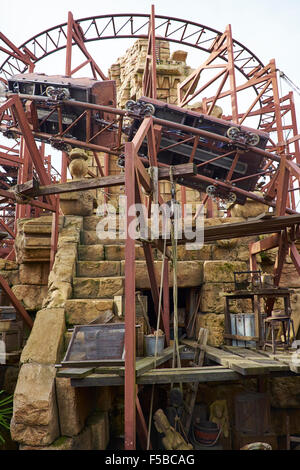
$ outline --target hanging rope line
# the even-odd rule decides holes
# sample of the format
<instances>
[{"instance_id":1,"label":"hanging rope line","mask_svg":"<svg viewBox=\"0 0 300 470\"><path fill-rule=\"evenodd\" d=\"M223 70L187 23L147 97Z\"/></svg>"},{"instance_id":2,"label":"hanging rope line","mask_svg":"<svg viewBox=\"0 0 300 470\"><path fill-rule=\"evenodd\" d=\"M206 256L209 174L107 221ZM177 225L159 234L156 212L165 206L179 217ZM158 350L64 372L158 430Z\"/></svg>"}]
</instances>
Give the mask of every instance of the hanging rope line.
<instances>
[{"instance_id":1,"label":"hanging rope line","mask_svg":"<svg viewBox=\"0 0 300 470\"><path fill-rule=\"evenodd\" d=\"M173 328L174 334L172 367L181 367L181 363L179 347L178 328L178 296L177 273L177 241L178 217L176 217L176 187L173 175L173 167L170 165L171 200L171 218L170 216L171 223L170 232L172 244L172 260L173 282L173 297L174 311ZM156 338L155 343L154 364L154 368L156 368L157 353L158 347L158 332L160 324L161 314L162 297L164 276L164 264L166 257L166 246L167 238L165 235L164 242L160 282L158 313L155 335ZM153 383L152 387L149 416L147 442L147 449L149 451L152 420L153 411L154 391L155 386ZM185 433L179 417L176 421L182 432ZM181 392L182 390L182 383L180 383ZM173 382L170 387L173 388Z\"/></svg>"},{"instance_id":2,"label":"hanging rope line","mask_svg":"<svg viewBox=\"0 0 300 470\"><path fill-rule=\"evenodd\" d=\"M279 76L284 79L297 94L300 95L300 89L289 77L288 78L284 72L278 69L277 69L279 73Z\"/></svg>"},{"instance_id":3,"label":"hanging rope line","mask_svg":"<svg viewBox=\"0 0 300 470\"><path fill-rule=\"evenodd\" d=\"M173 212L170 217L171 221L171 231L172 253L172 260L173 282L173 296L174 312L173 325L174 339L173 360L172 367L175 368L176 366L176 358L177 360L177 367L181 367L180 353L179 350L178 327L178 296L177 273L177 229L178 219L176 216L176 188L173 176L173 168L174 167L170 166L170 172L171 194L171 212Z\"/></svg>"},{"instance_id":4,"label":"hanging rope line","mask_svg":"<svg viewBox=\"0 0 300 470\"><path fill-rule=\"evenodd\" d=\"M165 236L164 244L162 262L160 282L159 300L157 320L155 335L156 340L155 341L154 367L155 370L156 366L157 354L158 346L158 332L160 323L161 315L162 294L163 290L164 272L164 264L166 256L166 243L167 239ZM147 450L149 450L150 444L151 427L152 423L153 407L154 395L155 383L152 386L150 406L149 419L148 425L147 446Z\"/></svg>"}]
</instances>

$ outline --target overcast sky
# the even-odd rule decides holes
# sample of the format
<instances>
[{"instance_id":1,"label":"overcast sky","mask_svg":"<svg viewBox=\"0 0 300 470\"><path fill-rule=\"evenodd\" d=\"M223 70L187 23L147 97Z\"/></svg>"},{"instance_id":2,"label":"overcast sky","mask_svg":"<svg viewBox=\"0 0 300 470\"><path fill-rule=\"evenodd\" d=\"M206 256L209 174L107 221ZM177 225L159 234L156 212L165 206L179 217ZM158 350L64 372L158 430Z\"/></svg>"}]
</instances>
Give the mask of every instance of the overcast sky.
<instances>
[{"instance_id":1,"label":"overcast sky","mask_svg":"<svg viewBox=\"0 0 300 470\"><path fill-rule=\"evenodd\" d=\"M155 11L157 15L165 15L193 21L223 32L229 23L232 27L233 37L247 47L266 65L273 57L276 61L277 67L285 73L296 85L300 88L300 62L299 57L300 35L300 0L251 0L247 2L239 0L211 0L207 1L199 0L129 0L125 1L117 0L104 1L98 0L51 0L51 2L42 2L34 0L1 1L0 30L18 46L31 37L44 30L67 21L68 11L72 11L75 19L112 13L150 13L151 5L155 4ZM108 68L131 44L130 40L115 40L86 44L94 57L96 50L96 60L106 75ZM49 69L43 70L44 65L42 60L36 70L54 74L64 73L63 66L61 70L53 54ZM300 96L295 94L299 129L300 111ZM188 65L195 67L200 64L202 60L197 63L197 57L192 52L189 56L193 62ZM283 83L282 82L282 93L292 90ZM0 63L3 57L0 53Z\"/></svg>"}]
</instances>

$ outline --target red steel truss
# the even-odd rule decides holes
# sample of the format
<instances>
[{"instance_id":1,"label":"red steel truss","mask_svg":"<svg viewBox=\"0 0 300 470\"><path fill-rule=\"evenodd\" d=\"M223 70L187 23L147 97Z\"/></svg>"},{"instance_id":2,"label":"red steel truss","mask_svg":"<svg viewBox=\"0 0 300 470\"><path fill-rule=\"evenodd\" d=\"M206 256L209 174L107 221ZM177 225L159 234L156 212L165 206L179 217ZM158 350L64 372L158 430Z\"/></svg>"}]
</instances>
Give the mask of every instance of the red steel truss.
<instances>
[{"instance_id":1,"label":"red steel truss","mask_svg":"<svg viewBox=\"0 0 300 470\"><path fill-rule=\"evenodd\" d=\"M219 188L224 188L275 208L277 217L296 213L300 182L300 151L293 92L280 96L276 64L273 59L266 66L247 48L233 38L230 25L223 33L194 22L156 15L153 6L150 14L120 14L97 16L75 20L70 12L67 22L41 32L18 47L0 32L0 51L7 56L0 68L0 80L4 83L14 74L34 71L35 64L57 51L66 50L65 75L70 76L89 65L93 79L108 79L88 51L87 44L97 40L124 38L148 38L148 50L143 81L144 96L156 99L156 39L163 40L190 47L208 55L205 61L179 85L177 102L183 107L201 98L204 113L210 116L215 106L229 103L227 111L222 117L240 126L248 119L256 119L258 129L271 133L267 151L257 149L266 160L264 169L266 180L261 189L262 195L245 191L235 185L239 181L231 178L239 157L239 150L233 150L234 159L225 181L218 181L192 170L195 152L200 138L206 136L221 142L232 143L231 139L210 132L148 116L142 119L138 131L130 142L124 143L122 137L123 118L133 118L131 111L86 103L73 103L82 108L82 114L76 121L89 119L92 112L105 111L114 117L105 128L116 129L117 141L112 148L92 143L93 137L89 132L84 142L67 138L61 124L56 135L41 133L34 119L36 96L8 94L7 99L0 107L0 132L15 140L13 146L0 146L0 165L4 169L0 176L0 228L8 234L1 242L0 256L12 258L17 218L38 216L41 210L53 212L53 225L51 245L51 265L54 261L58 234L59 193L71 191L124 184L128 206L146 200L149 208L154 200L163 202L155 183L146 170L144 164L156 168L160 178L169 179L170 168L157 159L162 134L166 128L181 131L182 140L192 142L189 167L177 168L177 183L181 183L183 203L185 187L198 188L203 181ZM125 324L125 449L134 449L136 445L136 419L138 417L141 440L145 441L146 428L137 394L135 373L135 241L127 237L125 247ZM68 157L63 149L60 183L56 183L51 167L51 158L45 155L44 143L39 148L36 141L41 139L62 146L69 145L93 150L101 176L83 181L66 183ZM295 243L299 236L299 224L295 223L273 235L250 246L251 268L256 269L255 254L278 246L278 253L275 265L275 281L278 286L285 256L289 253L300 275L300 256ZM151 243L142 241L156 313L159 308L159 289L154 265ZM169 341L168 257L164 261L162 324ZM111 176L108 172L109 155L125 155L125 175ZM76 46L85 57L85 61L77 65L72 64L72 51ZM145 138L148 146L148 161L137 155ZM101 166L96 152L104 152L106 156L105 168ZM21 314L30 323L20 304L11 296ZM245 106L241 98L246 89L250 93ZM127 212L127 228L134 218ZM211 200L207 195L203 203L210 204ZM26 99L26 110L21 104ZM5 290L10 294L9 287L5 285ZM211 215L211 205L207 210ZM68 129L75 125L74 120ZM158 242L156 247L162 249Z\"/></svg>"}]
</instances>

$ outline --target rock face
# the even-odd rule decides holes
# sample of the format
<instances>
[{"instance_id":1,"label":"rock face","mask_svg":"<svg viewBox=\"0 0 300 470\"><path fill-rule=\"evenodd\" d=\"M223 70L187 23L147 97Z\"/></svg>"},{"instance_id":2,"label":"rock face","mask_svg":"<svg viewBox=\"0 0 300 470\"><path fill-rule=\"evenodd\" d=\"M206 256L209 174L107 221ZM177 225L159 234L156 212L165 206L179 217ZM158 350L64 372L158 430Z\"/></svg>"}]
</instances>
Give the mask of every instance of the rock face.
<instances>
[{"instance_id":1,"label":"rock face","mask_svg":"<svg viewBox=\"0 0 300 470\"><path fill-rule=\"evenodd\" d=\"M20 450L49 450L53 451L66 450L106 450L109 440L109 427L108 412L95 412L88 420L85 428L77 435L72 437L62 436L54 441L51 445L45 447L41 446L25 445L20 445Z\"/></svg>"},{"instance_id":2,"label":"rock face","mask_svg":"<svg viewBox=\"0 0 300 470\"><path fill-rule=\"evenodd\" d=\"M208 314L198 314L197 318L196 327L196 338L198 335L200 328L206 328L209 332L207 344L211 346L217 347L224 344L224 314L206 313Z\"/></svg>"},{"instance_id":3,"label":"rock face","mask_svg":"<svg viewBox=\"0 0 300 470\"><path fill-rule=\"evenodd\" d=\"M72 325L83 325L88 323L94 320L99 317L103 317L103 323L107 317L107 312L113 312L113 299L70 299L66 301L65 306L66 321Z\"/></svg>"},{"instance_id":4,"label":"rock face","mask_svg":"<svg viewBox=\"0 0 300 470\"><path fill-rule=\"evenodd\" d=\"M48 263L50 254L51 242L52 216L43 216L35 219L19 219L17 223L17 235L15 241L16 262L20 263L37 263L44 262ZM59 220L59 226L61 226L63 219L60 215Z\"/></svg>"},{"instance_id":5,"label":"rock face","mask_svg":"<svg viewBox=\"0 0 300 470\"><path fill-rule=\"evenodd\" d=\"M94 197L92 193L88 191L83 192L76 192L68 194L60 194L60 207L64 215L87 216L92 215L94 210L93 201L94 201Z\"/></svg>"},{"instance_id":6,"label":"rock face","mask_svg":"<svg viewBox=\"0 0 300 470\"><path fill-rule=\"evenodd\" d=\"M77 246L80 240L80 232L82 228L82 217L78 216L66 216L64 220L63 226L59 233L58 246L54 264L48 280L48 295L44 297L43 308L64 308L65 303L72 295L72 280L76 270Z\"/></svg>"},{"instance_id":7,"label":"rock face","mask_svg":"<svg viewBox=\"0 0 300 470\"><path fill-rule=\"evenodd\" d=\"M55 379L56 371L54 366L37 364L34 363L30 364L25 364L21 367L14 395L14 404L13 417L11 425L11 431L12 439L21 443L32 445L44 445L51 444L59 435L59 428L55 390Z\"/></svg>"},{"instance_id":8,"label":"rock face","mask_svg":"<svg viewBox=\"0 0 300 470\"><path fill-rule=\"evenodd\" d=\"M44 300L47 295L48 290L47 286L27 285L16 285L12 287L12 290L15 295L23 304L26 310L36 311L42 308Z\"/></svg>"},{"instance_id":9,"label":"rock face","mask_svg":"<svg viewBox=\"0 0 300 470\"><path fill-rule=\"evenodd\" d=\"M21 363L34 362L41 364L54 364L61 360L61 356L63 347L63 337L65 329L65 314L63 308L49 308L40 311L37 313L33 328L26 344L22 352L21 359ZM42 348L41 345L41 337L46 339Z\"/></svg>"},{"instance_id":10,"label":"rock face","mask_svg":"<svg viewBox=\"0 0 300 470\"><path fill-rule=\"evenodd\" d=\"M56 389L60 423L60 431L62 436L68 436L70 437L78 435L83 429L86 421L90 413L91 413L94 401L94 397L93 390L82 388L75 388L71 386L70 379L66 378L60 378L56 377Z\"/></svg>"},{"instance_id":11,"label":"rock face","mask_svg":"<svg viewBox=\"0 0 300 470\"><path fill-rule=\"evenodd\" d=\"M245 219L252 217L256 217L261 214L265 212L268 212L268 206L262 203L252 200L248 198L245 204L243 205L236 204L231 210L231 213L233 217L241 217ZM253 192L256 194L262 198L262 194L258 192Z\"/></svg>"},{"instance_id":12,"label":"rock face","mask_svg":"<svg viewBox=\"0 0 300 470\"><path fill-rule=\"evenodd\" d=\"M275 408L300 408L300 392L299 394L300 386L300 377L286 377L282 378L276 377L271 380L270 389L271 401L271 405Z\"/></svg>"}]
</instances>

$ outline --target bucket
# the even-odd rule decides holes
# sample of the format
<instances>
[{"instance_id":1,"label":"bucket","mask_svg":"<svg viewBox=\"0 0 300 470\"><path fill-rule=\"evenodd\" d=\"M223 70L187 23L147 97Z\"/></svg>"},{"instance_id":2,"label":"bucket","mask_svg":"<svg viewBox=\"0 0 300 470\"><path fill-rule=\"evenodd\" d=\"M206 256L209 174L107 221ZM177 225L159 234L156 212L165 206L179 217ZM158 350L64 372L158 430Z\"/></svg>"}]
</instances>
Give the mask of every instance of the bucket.
<instances>
[{"instance_id":1,"label":"bucket","mask_svg":"<svg viewBox=\"0 0 300 470\"><path fill-rule=\"evenodd\" d=\"M155 356L156 347L158 356L164 349L164 347L165 335L158 336L152 335L146 335L144 336L145 342L145 347L146 355L149 356ZM157 347L156 344L156 339L157 341Z\"/></svg>"},{"instance_id":2,"label":"bucket","mask_svg":"<svg viewBox=\"0 0 300 470\"><path fill-rule=\"evenodd\" d=\"M202 421L194 425L194 436L197 442L200 444L210 446L208 445L213 445L217 440L219 436L220 430L216 423L209 421Z\"/></svg>"}]
</instances>

